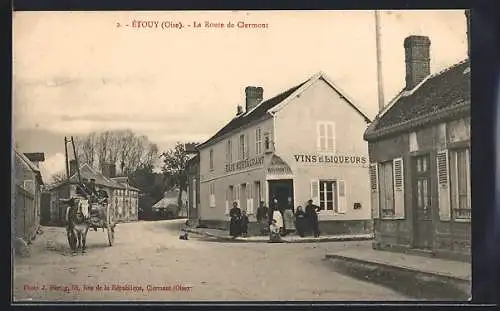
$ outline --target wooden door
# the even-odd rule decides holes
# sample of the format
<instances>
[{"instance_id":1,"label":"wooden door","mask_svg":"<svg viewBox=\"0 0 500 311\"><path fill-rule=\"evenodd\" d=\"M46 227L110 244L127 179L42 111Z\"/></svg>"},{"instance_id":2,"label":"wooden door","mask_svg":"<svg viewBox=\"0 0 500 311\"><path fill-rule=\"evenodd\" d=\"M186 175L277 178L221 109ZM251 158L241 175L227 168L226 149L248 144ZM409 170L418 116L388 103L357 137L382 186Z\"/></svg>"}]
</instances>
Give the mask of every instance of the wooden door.
<instances>
[{"instance_id":1,"label":"wooden door","mask_svg":"<svg viewBox=\"0 0 500 311\"><path fill-rule=\"evenodd\" d=\"M433 209L431 199L431 190L430 159L429 155L424 155L413 158L413 176L412 180L413 184L413 201L414 237L414 247L421 249L431 249L433 244L433 235L434 231L433 220Z\"/></svg>"}]
</instances>

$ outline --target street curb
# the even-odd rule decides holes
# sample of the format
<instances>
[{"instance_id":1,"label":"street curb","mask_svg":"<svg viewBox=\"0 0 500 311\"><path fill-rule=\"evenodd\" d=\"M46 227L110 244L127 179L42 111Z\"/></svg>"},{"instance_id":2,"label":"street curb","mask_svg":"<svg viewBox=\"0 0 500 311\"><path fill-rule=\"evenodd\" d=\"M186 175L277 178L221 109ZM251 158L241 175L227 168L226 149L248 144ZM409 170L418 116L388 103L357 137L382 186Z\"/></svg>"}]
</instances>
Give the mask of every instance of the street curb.
<instances>
[{"instance_id":1,"label":"street curb","mask_svg":"<svg viewBox=\"0 0 500 311\"><path fill-rule=\"evenodd\" d=\"M430 287L438 284L446 290L455 291L459 291L464 300L470 296L471 280L462 277L447 275L440 273L421 271L413 267L401 266L396 266L384 263L376 262L349 257L336 254L327 254L325 258L344 267L349 267L364 271L372 277L377 278L376 274L381 275L389 276L395 279L411 278L416 282Z\"/></svg>"},{"instance_id":2,"label":"street curb","mask_svg":"<svg viewBox=\"0 0 500 311\"><path fill-rule=\"evenodd\" d=\"M306 238L303 238L290 240L285 237L282 240L283 243L312 243L331 242L354 241L359 241L372 240L374 236L370 235L371 236L364 236L342 237L343 236L335 237ZM234 238L229 236L222 236L202 231L191 229L185 229L185 231L195 234L213 238L223 241L227 241L245 243L270 243L268 239L258 239L258 240L239 237Z\"/></svg>"}]
</instances>

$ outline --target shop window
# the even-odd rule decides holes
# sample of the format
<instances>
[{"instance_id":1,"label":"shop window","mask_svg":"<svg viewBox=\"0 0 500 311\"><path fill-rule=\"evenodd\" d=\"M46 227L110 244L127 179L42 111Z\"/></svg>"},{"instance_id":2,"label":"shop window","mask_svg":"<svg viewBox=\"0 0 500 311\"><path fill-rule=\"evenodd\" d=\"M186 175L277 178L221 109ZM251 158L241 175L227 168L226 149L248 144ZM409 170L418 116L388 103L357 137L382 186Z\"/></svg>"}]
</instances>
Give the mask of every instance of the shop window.
<instances>
[{"instance_id":1,"label":"shop window","mask_svg":"<svg viewBox=\"0 0 500 311\"><path fill-rule=\"evenodd\" d=\"M458 149L450 150L450 188L452 212L455 219L471 219L471 214L470 169L470 148L462 148Z\"/></svg>"}]
</instances>

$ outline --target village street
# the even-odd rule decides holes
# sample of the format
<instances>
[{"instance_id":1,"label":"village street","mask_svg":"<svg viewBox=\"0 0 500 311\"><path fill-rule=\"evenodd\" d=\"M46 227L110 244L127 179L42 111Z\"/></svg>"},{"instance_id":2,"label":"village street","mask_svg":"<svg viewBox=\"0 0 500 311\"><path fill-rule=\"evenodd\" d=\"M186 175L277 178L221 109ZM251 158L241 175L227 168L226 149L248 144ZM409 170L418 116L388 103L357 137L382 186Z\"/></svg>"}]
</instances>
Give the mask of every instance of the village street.
<instances>
[{"instance_id":1,"label":"village street","mask_svg":"<svg viewBox=\"0 0 500 311\"><path fill-rule=\"evenodd\" d=\"M85 254L72 255L68 249L64 228L44 227L44 233L33 242L31 257L16 259L14 269L14 301L29 300L79 300L159 300L163 301L222 300L268 300L281 301L304 300L403 300L409 299L387 288L351 278L335 272L330 262L324 259L326 252L370 242L347 242L280 244L258 243L235 243L204 240L191 235L188 241L177 238L183 220L119 224L116 232L115 243L111 248L107 244L106 232L90 230L87 242L88 248ZM152 291L152 287L163 287Z\"/></svg>"}]
</instances>

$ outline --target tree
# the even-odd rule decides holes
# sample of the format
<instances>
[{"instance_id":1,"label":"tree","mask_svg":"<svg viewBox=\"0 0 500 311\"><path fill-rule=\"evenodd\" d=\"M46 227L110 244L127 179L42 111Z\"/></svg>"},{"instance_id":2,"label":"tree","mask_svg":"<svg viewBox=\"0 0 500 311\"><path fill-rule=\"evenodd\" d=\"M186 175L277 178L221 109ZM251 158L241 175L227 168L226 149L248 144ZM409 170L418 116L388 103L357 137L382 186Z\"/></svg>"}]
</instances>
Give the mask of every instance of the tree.
<instances>
[{"instance_id":1,"label":"tree","mask_svg":"<svg viewBox=\"0 0 500 311\"><path fill-rule=\"evenodd\" d=\"M80 164L86 163L97 169L103 170L104 164L111 163L117 165L121 174L128 175L140 167L147 167L154 164L158 157L158 149L157 145L149 141L148 137L135 135L130 129L116 130L100 132L93 132L86 135L75 137L75 144Z\"/></svg>"},{"instance_id":2,"label":"tree","mask_svg":"<svg viewBox=\"0 0 500 311\"><path fill-rule=\"evenodd\" d=\"M65 171L61 171L52 175L51 178L52 182L57 183L59 183L67 179L67 177Z\"/></svg>"},{"instance_id":3,"label":"tree","mask_svg":"<svg viewBox=\"0 0 500 311\"><path fill-rule=\"evenodd\" d=\"M179 142L177 142L175 146L169 150L161 154L164 163L162 169L163 173L166 175L167 179L171 178L170 179L175 186L179 188L179 192L178 203L179 207L182 206L182 192L187 190L187 170L186 172L187 163L189 159L185 149L185 145Z\"/></svg>"}]
</instances>

